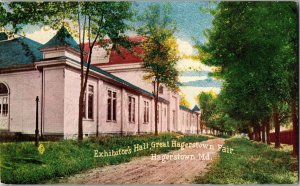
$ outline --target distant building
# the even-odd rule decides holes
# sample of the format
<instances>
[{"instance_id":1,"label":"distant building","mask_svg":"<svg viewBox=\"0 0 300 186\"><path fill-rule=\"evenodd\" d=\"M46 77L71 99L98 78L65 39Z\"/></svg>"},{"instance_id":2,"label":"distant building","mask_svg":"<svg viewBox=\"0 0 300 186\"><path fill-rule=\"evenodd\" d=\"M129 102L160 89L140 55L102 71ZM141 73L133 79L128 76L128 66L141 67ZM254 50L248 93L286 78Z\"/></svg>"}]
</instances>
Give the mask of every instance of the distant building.
<instances>
[{"instance_id":1,"label":"distant building","mask_svg":"<svg viewBox=\"0 0 300 186\"><path fill-rule=\"evenodd\" d=\"M4 37L0 44L0 130L14 133L35 134L36 112L36 96L40 97L38 118L39 122L39 130L45 135L51 135L72 138L78 134L78 112L80 85L80 56L77 44L64 27L59 30L57 34L44 45L25 37L21 37L9 40ZM141 59L122 48L121 55L112 50L109 55L101 48L96 46L93 53L92 64L85 96L84 107L83 134L87 135L104 134L122 134L154 133L154 101L152 93L152 84L143 80L144 70L141 65ZM160 96L158 108L158 132L170 131L186 133L197 133L200 119L198 110L191 110L179 105L180 98L178 94L173 93L163 86L160 91ZM136 37L131 40L140 40L140 37ZM141 52L138 46L134 51Z\"/></svg>"}]
</instances>

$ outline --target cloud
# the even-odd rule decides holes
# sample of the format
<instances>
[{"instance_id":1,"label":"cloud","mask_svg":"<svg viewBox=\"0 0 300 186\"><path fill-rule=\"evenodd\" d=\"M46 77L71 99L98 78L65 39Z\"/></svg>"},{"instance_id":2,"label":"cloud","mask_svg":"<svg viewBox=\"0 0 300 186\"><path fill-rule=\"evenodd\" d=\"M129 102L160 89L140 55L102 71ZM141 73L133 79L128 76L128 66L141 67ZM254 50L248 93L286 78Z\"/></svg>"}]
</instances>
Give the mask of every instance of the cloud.
<instances>
[{"instance_id":1,"label":"cloud","mask_svg":"<svg viewBox=\"0 0 300 186\"><path fill-rule=\"evenodd\" d=\"M39 42L42 44L44 44L50 40L56 33L57 31L50 28L45 27L41 27L43 28L34 29L33 28L31 32L27 32L26 35L26 37ZM23 29L26 30L26 28Z\"/></svg>"},{"instance_id":2,"label":"cloud","mask_svg":"<svg viewBox=\"0 0 300 186\"><path fill-rule=\"evenodd\" d=\"M195 52L193 47L189 42L179 39L177 39L178 48L180 53L180 55L191 55L195 53L193 52Z\"/></svg>"},{"instance_id":3,"label":"cloud","mask_svg":"<svg viewBox=\"0 0 300 186\"><path fill-rule=\"evenodd\" d=\"M189 59L183 58L177 62L177 66L178 70L183 71L199 70L204 71L212 71L212 67L202 64L200 60ZM177 38L178 49L181 57L184 56L188 56L195 55L196 53L195 49L193 48L192 44L185 40L183 40L179 38Z\"/></svg>"}]
</instances>

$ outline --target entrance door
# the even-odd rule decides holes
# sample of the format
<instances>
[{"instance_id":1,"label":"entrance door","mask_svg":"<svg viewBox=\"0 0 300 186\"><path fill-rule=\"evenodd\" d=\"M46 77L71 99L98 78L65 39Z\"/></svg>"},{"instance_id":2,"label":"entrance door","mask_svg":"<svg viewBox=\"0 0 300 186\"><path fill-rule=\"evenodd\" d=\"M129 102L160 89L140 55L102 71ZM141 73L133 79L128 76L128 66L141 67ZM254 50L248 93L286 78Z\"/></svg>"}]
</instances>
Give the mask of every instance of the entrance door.
<instances>
[{"instance_id":1,"label":"entrance door","mask_svg":"<svg viewBox=\"0 0 300 186\"><path fill-rule=\"evenodd\" d=\"M0 130L8 130L9 116L9 94L8 89L5 84L1 83L0 84Z\"/></svg>"}]
</instances>

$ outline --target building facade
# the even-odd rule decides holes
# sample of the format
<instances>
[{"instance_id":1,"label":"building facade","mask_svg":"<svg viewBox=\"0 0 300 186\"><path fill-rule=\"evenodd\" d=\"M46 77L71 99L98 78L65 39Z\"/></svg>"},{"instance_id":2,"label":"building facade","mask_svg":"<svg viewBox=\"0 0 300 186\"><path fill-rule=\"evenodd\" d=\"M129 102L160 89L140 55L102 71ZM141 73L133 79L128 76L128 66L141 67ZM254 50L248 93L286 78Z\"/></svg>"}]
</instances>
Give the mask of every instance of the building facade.
<instances>
[{"instance_id":1,"label":"building facade","mask_svg":"<svg viewBox=\"0 0 300 186\"><path fill-rule=\"evenodd\" d=\"M78 132L78 114L80 83L80 55L77 44L64 27L58 33L44 45L24 37L20 37L10 40L0 40L0 130L13 133L34 134L36 122L36 97L39 96L38 109L39 130L44 135L62 136L66 138L75 138ZM87 87L84 98L84 109L83 130L84 136L100 134L123 134L128 135L154 132L154 99L152 93L152 84L143 80L144 71L141 65L141 60L137 57L128 54L126 59L113 51L108 55L103 55L104 51L96 45L88 80ZM200 129L200 117L197 109L191 110L179 105L179 95L170 91L165 87L161 87L158 108L158 132L168 132L197 133Z\"/></svg>"}]
</instances>

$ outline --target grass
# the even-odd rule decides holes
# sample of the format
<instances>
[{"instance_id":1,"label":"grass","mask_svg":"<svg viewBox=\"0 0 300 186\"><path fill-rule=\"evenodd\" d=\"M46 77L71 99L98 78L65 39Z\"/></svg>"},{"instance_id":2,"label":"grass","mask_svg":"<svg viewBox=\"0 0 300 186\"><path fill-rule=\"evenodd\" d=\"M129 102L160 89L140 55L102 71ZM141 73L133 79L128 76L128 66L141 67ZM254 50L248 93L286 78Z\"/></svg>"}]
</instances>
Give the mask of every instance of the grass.
<instances>
[{"instance_id":1,"label":"grass","mask_svg":"<svg viewBox=\"0 0 300 186\"><path fill-rule=\"evenodd\" d=\"M139 136L111 137L107 137L89 138L80 143L74 140L67 140L55 142L41 142L45 148L43 155L39 153L33 142L22 142L4 143L0 144L1 154L0 158L1 182L8 184L25 184L47 183L47 181L74 174L87 169L126 162L130 161L134 157L149 155L153 153L165 153L177 149L172 147L148 149L136 152L132 151L130 154L111 157L94 157L94 150L103 151L117 150L121 148L129 148L133 149L134 144L139 144L155 142L161 142L175 140L182 142L194 142L207 140L207 137L193 135L189 136L184 136L176 134L165 133L158 136L151 135Z\"/></svg>"},{"instance_id":2,"label":"grass","mask_svg":"<svg viewBox=\"0 0 300 186\"><path fill-rule=\"evenodd\" d=\"M220 158L214 162L207 173L196 178L194 183L203 184L275 184L292 184L297 183L298 177L297 159L291 156L292 148L286 145L280 149L276 149L273 147L262 143L254 142L244 138L233 138L226 141L225 145L233 149L234 154L220 152Z\"/></svg>"}]
</instances>

